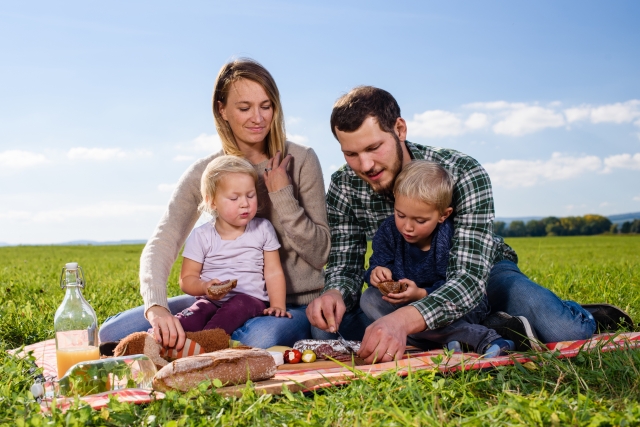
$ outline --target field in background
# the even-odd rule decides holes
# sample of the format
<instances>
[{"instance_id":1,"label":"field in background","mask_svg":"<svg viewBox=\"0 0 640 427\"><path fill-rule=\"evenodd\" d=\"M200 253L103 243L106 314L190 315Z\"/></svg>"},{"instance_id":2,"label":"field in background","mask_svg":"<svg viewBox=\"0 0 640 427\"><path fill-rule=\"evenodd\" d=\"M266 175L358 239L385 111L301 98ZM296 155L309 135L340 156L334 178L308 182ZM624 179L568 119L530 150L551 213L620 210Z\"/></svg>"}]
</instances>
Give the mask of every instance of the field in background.
<instances>
[{"instance_id":1,"label":"field in background","mask_svg":"<svg viewBox=\"0 0 640 427\"><path fill-rule=\"evenodd\" d=\"M310 424L351 425L355 423L385 425L451 424L486 425L618 425L623 420L640 424L640 376L636 368L640 365L640 351L580 356L576 359L559 361L552 359L532 370L519 366L486 371L443 375L430 372L416 373L411 379L400 379L392 375L376 380L371 379L310 395L257 396L248 389L244 398L224 399L205 391L197 391L188 396L170 395L164 401L145 406L111 405L107 412L93 412L81 409L70 412L69 419L55 416L56 423L77 422L82 425L142 425L152 415L150 425L166 425L168 419L183 419L178 425L219 424ZM53 316L64 295L59 283L61 269L66 262L77 261L84 268L87 284L84 294L96 311L100 322L110 315L143 302L139 294L138 265L142 245L120 246L56 246L0 248L0 364L4 376L0 390L0 424L14 425L18 417L34 423L41 417L30 402L28 364L9 357L5 350L52 337ZM521 269L532 278L562 296L582 302L607 302L625 308L636 321L640 320L640 236L583 236L567 237L522 238L506 240L519 253ZM180 265L177 261L170 278L169 295L178 295L177 275Z\"/></svg>"}]
</instances>

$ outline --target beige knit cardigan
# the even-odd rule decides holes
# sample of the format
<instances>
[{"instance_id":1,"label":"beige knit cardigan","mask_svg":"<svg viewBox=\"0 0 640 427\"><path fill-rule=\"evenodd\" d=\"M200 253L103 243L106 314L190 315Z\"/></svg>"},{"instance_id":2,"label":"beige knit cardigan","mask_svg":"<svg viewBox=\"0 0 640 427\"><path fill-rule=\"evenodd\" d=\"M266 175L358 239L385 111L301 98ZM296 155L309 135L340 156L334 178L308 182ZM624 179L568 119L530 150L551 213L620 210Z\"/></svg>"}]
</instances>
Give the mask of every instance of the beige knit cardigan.
<instances>
[{"instance_id":1,"label":"beige knit cardigan","mask_svg":"<svg viewBox=\"0 0 640 427\"><path fill-rule=\"evenodd\" d=\"M286 151L293 156L288 169L292 184L269 194L262 176L268 160L254 166L259 175L258 190L258 217L266 218L273 224L281 245L279 251L287 286L287 304L307 304L319 295L324 285L324 269L330 249L330 233L327 221L324 184L320 163L313 149L291 142L286 142ZM150 307L157 305L167 308L167 279L180 250L199 217L197 207L201 201L200 184L201 176L209 161L225 153L221 151L197 161L182 175L164 214L142 252L140 263L140 288L144 303L145 316Z\"/></svg>"}]
</instances>

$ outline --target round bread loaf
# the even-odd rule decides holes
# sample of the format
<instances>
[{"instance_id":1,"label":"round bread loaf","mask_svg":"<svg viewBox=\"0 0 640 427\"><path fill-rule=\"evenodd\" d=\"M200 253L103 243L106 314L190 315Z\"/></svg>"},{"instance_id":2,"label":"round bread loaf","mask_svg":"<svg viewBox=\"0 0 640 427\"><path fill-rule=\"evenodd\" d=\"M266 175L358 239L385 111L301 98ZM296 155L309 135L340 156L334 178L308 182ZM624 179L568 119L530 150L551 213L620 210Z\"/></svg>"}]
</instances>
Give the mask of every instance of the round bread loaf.
<instances>
[{"instance_id":1,"label":"round bread loaf","mask_svg":"<svg viewBox=\"0 0 640 427\"><path fill-rule=\"evenodd\" d=\"M248 380L257 381L269 379L275 375L277 368L273 357L266 350L254 348L248 349L225 349L210 353L206 353L175 360L156 373L153 380L153 389L160 391L176 390L187 391L196 387L200 382L218 379L224 384L228 385L245 384Z\"/></svg>"},{"instance_id":2,"label":"round bread loaf","mask_svg":"<svg viewBox=\"0 0 640 427\"><path fill-rule=\"evenodd\" d=\"M237 279L230 279L232 280L227 280L220 283L212 285L207 288L207 295L215 299L219 299L225 296L230 290L234 289L237 285Z\"/></svg>"},{"instance_id":3,"label":"round bread loaf","mask_svg":"<svg viewBox=\"0 0 640 427\"><path fill-rule=\"evenodd\" d=\"M394 281L386 281L378 283L378 288L382 294L386 296L387 294L392 293L397 294L406 291L408 286L406 283Z\"/></svg>"}]
</instances>

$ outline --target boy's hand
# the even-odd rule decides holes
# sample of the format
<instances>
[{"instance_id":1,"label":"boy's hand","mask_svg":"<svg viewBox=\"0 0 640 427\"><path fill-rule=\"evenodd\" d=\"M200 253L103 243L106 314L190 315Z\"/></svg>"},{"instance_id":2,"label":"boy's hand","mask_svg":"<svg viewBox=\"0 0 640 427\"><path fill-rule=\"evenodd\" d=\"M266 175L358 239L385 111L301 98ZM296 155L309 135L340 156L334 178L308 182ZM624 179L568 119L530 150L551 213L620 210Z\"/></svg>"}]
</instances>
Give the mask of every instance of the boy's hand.
<instances>
[{"instance_id":1,"label":"boy's hand","mask_svg":"<svg viewBox=\"0 0 640 427\"><path fill-rule=\"evenodd\" d=\"M276 317L285 317L292 318L291 314L284 309L279 307L269 307L264 310L263 314L266 315L272 315Z\"/></svg>"},{"instance_id":2,"label":"boy's hand","mask_svg":"<svg viewBox=\"0 0 640 427\"><path fill-rule=\"evenodd\" d=\"M380 282L389 281L393 280L391 270L385 267L379 266L374 268L370 276L370 281L372 286L377 287Z\"/></svg>"},{"instance_id":3,"label":"boy's hand","mask_svg":"<svg viewBox=\"0 0 640 427\"><path fill-rule=\"evenodd\" d=\"M393 294L395 293L390 293L386 296L383 296L382 299L393 304L407 304L412 302L417 301L427 296L427 292L424 288L419 288L414 282L405 278L398 281L406 284L408 286L407 290L401 293Z\"/></svg>"}]
</instances>

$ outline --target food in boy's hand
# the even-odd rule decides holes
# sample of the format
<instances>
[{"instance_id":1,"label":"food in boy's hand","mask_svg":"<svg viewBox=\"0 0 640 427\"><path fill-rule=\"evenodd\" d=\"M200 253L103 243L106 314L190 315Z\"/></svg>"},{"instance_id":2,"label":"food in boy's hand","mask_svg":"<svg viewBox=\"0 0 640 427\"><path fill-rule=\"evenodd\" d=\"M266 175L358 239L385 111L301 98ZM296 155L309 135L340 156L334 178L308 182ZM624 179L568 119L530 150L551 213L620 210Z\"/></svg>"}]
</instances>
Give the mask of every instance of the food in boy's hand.
<instances>
[{"instance_id":1,"label":"food in boy's hand","mask_svg":"<svg viewBox=\"0 0 640 427\"><path fill-rule=\"evenodd\" d=\"M302 362L309 363L316 361L316 355L314 351L309 349L302 351Z\"/></svg>"},{"instance_id":2,"label":"food in boy's hand","mask_svg":"<svg viewBox=\"0 0 640 427\"><path fill-rule=\"evenodd\" d=\"M293 364L298 363L300 362L302 358L302 354L299 350L293 349L291 350L286 350L284 353L284 357L285 363L289 363Z\"/></svg>"},{"instance_id":3,"label":"food in boy's hand","mask_svg":"<svg viewBox=\"0 0 640 427\"><path fill-rule=\"evenodd\" d=\"M386 296L390 293L396 294L401 293L407 290L408 286L406 283L394 281L385 281L378 284L378 288L382 294Z\"/></svg>"},{"instance_id":4,"label":"food in boy's hand","mask_svg":"<svg viewBox=\"0 0 640 427\"><path fill-rule=\"evenodd\" d=\"M207 294L211 297L217 299L224 297L230 290L234 289L237 285L237 281L235 278L230 280L226 280L218 284L213 284L207 288Z\"/></svg>"}]
</instances>

